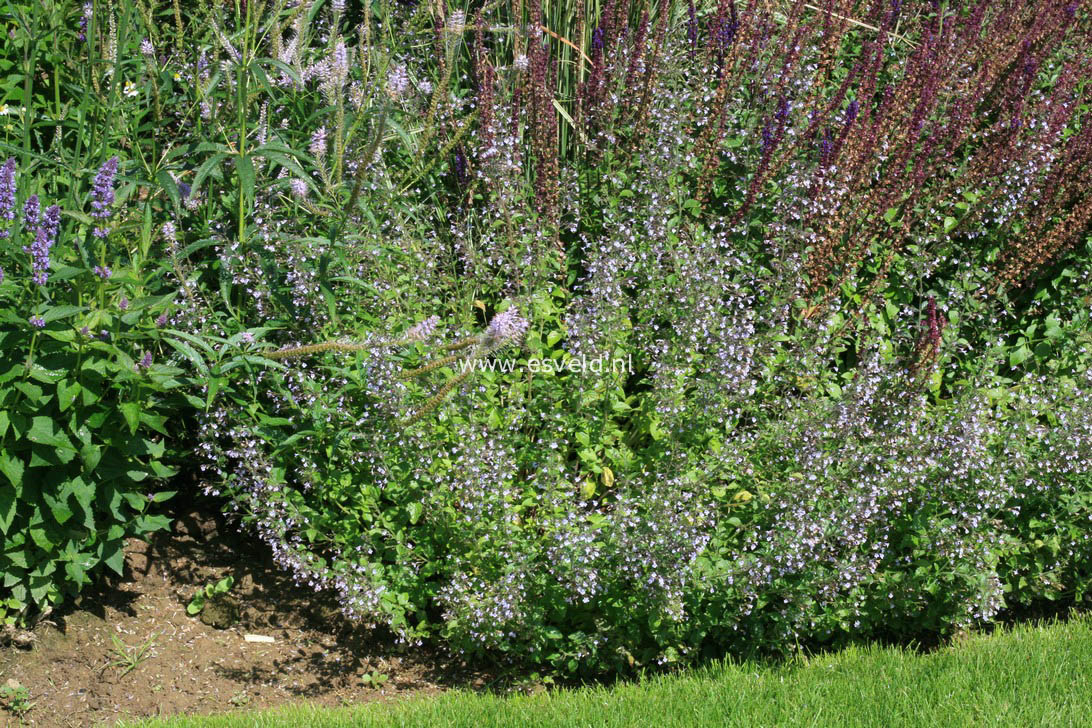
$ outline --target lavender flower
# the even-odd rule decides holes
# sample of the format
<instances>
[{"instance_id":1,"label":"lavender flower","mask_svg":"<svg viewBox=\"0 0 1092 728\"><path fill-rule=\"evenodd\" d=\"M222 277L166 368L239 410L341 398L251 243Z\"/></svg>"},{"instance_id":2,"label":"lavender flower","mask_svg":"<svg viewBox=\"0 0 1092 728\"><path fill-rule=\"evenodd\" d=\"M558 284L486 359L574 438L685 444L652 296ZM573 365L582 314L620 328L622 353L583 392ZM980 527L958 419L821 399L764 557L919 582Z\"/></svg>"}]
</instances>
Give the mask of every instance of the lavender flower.
<instances>
[{"instance_id":1,"label":"lavender flower","mask_svg":"<svg viewBox=\"0 0 1092 728\"><path fill-rule=\"evenodd\" d=\"M49 252L53 242L48 236L44 227L39 227L35 237L35 242L23 249L31 254L33 280L39 287L46 284L48 277L48 270L50 266Z\"/></svg>"},{"instance_id":2,"label":"lavender flower","mask_svg":"<svg viewBox=\"0 0 1092 728\"><path fill-rule=\"evenodd\" d=\"M38 223L40 212L40 202L38 196L35 194L27 198L24 205L23 214L23 219L24 229L29 230L34 228Z\"/></svg>"},{"instance_id":3,"label":"lavender flower","mask_svg":"<svg viewBox=\"0 0 1092 728\"><path fill-rule=\"evenodd\" d=\"M14 158L10 156L0 170L0 219L13 220L14 215L16 188L15 176L16 166ZM6 230L0 230L0 239L6 238L10 233Z\"/></svg>"},{"instance_id":4,"label":"lavender flower","mask_svg":"<svg viewBox=\"0 0 1092 728\"><path fill-rule=\"evenodd\" d=\"M317 160L322 160L325 156L327 145L325 127L319 127L314 133L311 139L309 150L312 156Z\"/></svg>"},{"instance_id":5,"label":"lavender flower","mask_svg":"<svg viewBox=\"0 0 1092 728\"><path fill-rule=\"evenodd\" d=\"M391 96L396 100L402 98L408 90L409 84L409 78L406 69L403 65L394 65L389 72L387 82L388 90Z\"/></svg>"},{"instance_id":6,"label":"lavender flower","mask_svg":"<svg viewBox=\"0 0 1092 728\"><path fill-rule=\"evenodd\" d=\"M167 313L163 313L155 320L156 326L161 327L165 326L168 322L168 317Z\"/></svg>"},{"instance_id":7,"label":"lavender flower","mask_svg":"<svg viewBox=\"0 0 1092 728\"><path fill-rule=\"evenodd\" d=\"M40 316L31 316L28 320L30 324L36 328L41 329L45 327L46 323L44 319Z\"/></svg>"},{"instance_id":8,"label":"lavender flower","mask_svg":"<svg viewBox=\"0 0 1092 728\"><path fill-rule=\"evenodd\" d=\"M308 195L309 188L305 180L298 178L294 178L289 181L289 187L293 196L300 200L305 199Z\"/></svg>"},{"instance_id":9,"label":"lavender flower","mask_svg":"<svg viewBox=\"0 0 1092 728\"><path fill-rule=\"evenodd\" d=\"M60 209L58 205L54 204L47 208L42 218L40 227L51 244L56 241L60 225Z\"/></svg>"},{"instance_id":10,"label":"lavender flower","mask_svg":"<svg viewBox=\"0 0 1092 728\"><path fill-rule=\"evenodd\" d=\"M0 284L2 284L4 280L4 271L2 267L0 267Z\"/></svg>"},{"instance_id":11,"label":"lavender flower","mask_svg":"<svg viewBox=\"0 0 1092 728\"><path fill-rule=\"evenodd\" d=\"M148 38L141 39L140 48L141 54L146 58L150 60L154 60L155 54L154 46Z\"/></svg>"},{"instance_id":12,"label":"lavender flower","mask_svg":"<svg viewBox=\"0 0 1092 728\"><path fill-rule=\"evenodd\" d=\"M152 353L148 350L143 356L140 362L138 363L136 368L138 372L142 370L147 370L151 365L153 361Z\"/></svg>"},{"instance_id":13,"label":"lavender flower","mask_svg":"<svg viewBox=\"0 0 1092 728\"><path fill-rule=\"evenodd\" d=\"M112 275L112 271L108 268L103 266L98 265L94 267L93 272L103 280L109 279Z\"/></svg>"},{"instance_id":14,"label":"lavender flower","mask_svg":"<svg viewBox=\"0 0 1092 728\"><path fill-rule=\"evenodd\" d=\"M88 2L83 5L83 11L79 23L77 37L79 41L86 42L86 34L89 22L93 12L93 3Z\"/></svg>"},{"instance_id":15,"label":"lavender flower","mask_svg":"<svg viewBox=\"0 0 1092 728\"><path fill-rule=\"evenodd\" d=\"M128 310L129 306L129 300L123 296L120 300L118 304L118 309L123 312Z\"/></svg>"},{"instance_id":16,"label":"lavender flower","mask_svg":"<svg viewBox=\"0 0 1092 728\"><path fill-rule=\"evenodd\" d=\"M530 325L529 321L521 316L516 308L512 307L501 313L495 315L489 324L485 333L483 342L487 348L498 348L509 344L518 343L523 337Z\"/></svg>"},{"instance_id":17,"label":"lavender flower","mask_svg":"<svg viewBox=\"0 0 1092 728\"><path fill-rule=\"evenodd\" d=\"M112 214L110 207L113 203L115 198L113 186L118 167L118 157L114 156L105 162L101 167L95 178L92 193L92 217L104 221L110 218ZM108 229L104 227L96 227L93 232L96 237L105 238L108 233Z\"/></svg>"},{"instance_id":18,"label":"lavender flower","mask_svg":"<svg viewBox=\"0 0 1092 728\"><path fill-rule=\"evenodd\" d=\"M431 337L436 331L439 321L439 317L434 315L412 327L405 336L405 340L410 341L423 341Z\"/></svg>"},{"instance_id":19,"label":"lavender flower","mask_svg":"<svg viewBox=\"0 0 1092 728\"><path fill-rule=\"evenodd\" d=\"M173 222L167 221L162 224L161 231L164 238L167 242L172 244L176 242L176 228Z\"/></svg>"}]
</instances>

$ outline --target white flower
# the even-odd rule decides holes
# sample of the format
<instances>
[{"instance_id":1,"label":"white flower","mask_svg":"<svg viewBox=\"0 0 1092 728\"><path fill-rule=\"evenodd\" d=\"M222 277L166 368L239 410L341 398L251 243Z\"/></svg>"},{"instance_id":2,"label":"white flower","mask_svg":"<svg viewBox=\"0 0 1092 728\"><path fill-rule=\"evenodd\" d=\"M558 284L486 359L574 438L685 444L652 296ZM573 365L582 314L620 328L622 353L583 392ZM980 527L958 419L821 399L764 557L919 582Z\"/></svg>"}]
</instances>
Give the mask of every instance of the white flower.
<instances>
[{"instance_id":1,"label":"white flower","mask_svg":"<svg viewBox=\"0 0 1092 728\"><path fill-rule=\"evenodd\" d=\"M12 109L6 104L0 104L0 116L5 116L12 113Z\"/></svg>"},{"instance_id":2,"label":"white flower","mask_svg":"<svg viewBox=\"0 0 1092 728\"><path fill-rule=\"evenodd\" d=\"M137 88L135 84L131 81L125 81L123 88L123 94L127 97L132 98L137 97L139 93Z\"/></svg>"}]
</instances>

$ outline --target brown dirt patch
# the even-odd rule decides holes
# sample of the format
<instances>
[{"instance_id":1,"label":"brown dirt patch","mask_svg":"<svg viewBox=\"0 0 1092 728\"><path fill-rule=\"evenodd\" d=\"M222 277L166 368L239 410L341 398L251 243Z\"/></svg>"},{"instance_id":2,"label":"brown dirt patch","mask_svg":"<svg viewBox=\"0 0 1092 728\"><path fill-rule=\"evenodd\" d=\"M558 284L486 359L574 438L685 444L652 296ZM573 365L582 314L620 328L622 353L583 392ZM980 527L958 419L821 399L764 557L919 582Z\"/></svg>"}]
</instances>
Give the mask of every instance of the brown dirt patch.
<instances>
[{"instance_id":1,"label":"brown dirt patch","mask_svg":"<svg viewBox=\"0 0 1092 728\"><path fill-rule=\"evenodd\" d=\"M33 707L20 718L0 708L0 725L73 726L112 725L118 720L166 714L216 713L264 708L300 700L332 705L435 692L455 683L469 685L473 679L422 649L404 650L343 620L332 603L293 583L290 577L273 565L267 549L241 536L220 517L190 506L175 513L172 531L155 535L149 543L131 539L127 549L125 575L84 594L77 605L51 614L28 635L0 649L0 686L14 680L29 690ZM237 604L238 622L225 629L215 628L188 614L185 607L198 587L230 574L236 579L230 594ZM132 652L148 644L146 658L130 671L118 664L119 650ZM362 680L374 671L387 677L385 684L375 688ZM246 633L274 637L273 644L245 642Z\"/></svg>"}]
</instances>

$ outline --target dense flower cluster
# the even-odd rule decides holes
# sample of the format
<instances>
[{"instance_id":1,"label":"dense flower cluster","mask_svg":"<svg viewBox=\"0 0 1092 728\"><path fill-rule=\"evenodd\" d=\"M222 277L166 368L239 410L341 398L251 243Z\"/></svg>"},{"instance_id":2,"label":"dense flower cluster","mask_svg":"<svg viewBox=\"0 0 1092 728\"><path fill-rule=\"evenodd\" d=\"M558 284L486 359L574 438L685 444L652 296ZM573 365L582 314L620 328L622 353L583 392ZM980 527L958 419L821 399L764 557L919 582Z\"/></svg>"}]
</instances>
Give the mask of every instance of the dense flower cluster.
<instances>
[{"instance_id":1,"label":"dense flower cluster","mask_svg":"<svg viewBox=\"0 0 1092 728\"><path fill-rule=\"evenodd\" d=\"M211 484L302 584L336 592L347 614L411 640L440 635L461 651L489 650L565 669L613 669L691 659L703 651L764 649L872 635L952 632L993 618L1018 599L1057 593L1050 579L1090 585L1080 561L1092 555L1092 530L1061 533L1049 560L1036 551L1049 508L1070 508L1066 523L1087 524L1092 438L1092 382L1073 364L1059 379L1020 378L999 344L1001 292L1074 244L1092 218L1092 196L1073 176L1092 163L1079 54L1067 43L1066 6L976 2L965 12L934 5L909 18L899 3L793 3L785 8L725 0L703 14L690 2L684 26L672 28L667 2L650 12L611 0L591 27L587 74L563 102L557 98L560 47L533 26L512 58L490 58L490 44L478 38L469 52L468 94L455 93L462 62L453 49L486 23L453 13L434 29L437 69L402 56L381 78L355 80L337 31L309 47L298 32L273 54L317 83L331 107L373 110L368 138L349 140L335 112L296 135L316 163L314 188L294 170L279 173L302 216L327 199L360 202L329 241L280 214L273 193L257 192L257 244L214 230L220 264L255 320L281 326L272 342L303 354L247 379L245 391L261 393L263 419L229 401L203 412L200 448ZM625 369L467 370L466 361L500 363L512 364L619 359ZM400 169L402 151L386 153L385 113L435 159ZM359 341L308 345L315 332L347 325L364 332ZM432 98L410 98L407 88L435 70ZM1055 367L1056 332L1035 349ZM248 353L271 343L247 332ZM1068 312L1074 330L1089 313Z\"/></svg>"}]
</instances>

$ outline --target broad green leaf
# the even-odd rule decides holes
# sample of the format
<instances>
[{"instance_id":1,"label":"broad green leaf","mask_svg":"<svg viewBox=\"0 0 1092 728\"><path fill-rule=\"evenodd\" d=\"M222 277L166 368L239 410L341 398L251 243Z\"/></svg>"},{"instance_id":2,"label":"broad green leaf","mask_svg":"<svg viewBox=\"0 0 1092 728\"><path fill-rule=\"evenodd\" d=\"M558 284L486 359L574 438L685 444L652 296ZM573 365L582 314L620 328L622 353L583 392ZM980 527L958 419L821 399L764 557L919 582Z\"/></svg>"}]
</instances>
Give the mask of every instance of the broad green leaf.
<instances>
[{"instance_id":1,"label":"broad green leaf","mask_svg":"<svg viewBox=\"0 0 1092 728\"><path fill-rule=\"evenodd\" d=\"M124 417L130 429L130 433L135 433L139 425L142 406L138 403L134 402L126 402L118 405L118 408Z\"/></svg>"},{"instance_id":2,"label":"broad green leaf","mask_svg":"<svg viewBox=\"0 0 1092 728\"><path fill-rule=\"evenodd\" d=\"M57 382L58 405L61 412L65 411L72 405L82 388L78 381L63 379Z\"/></svg>"}]
</instances>

